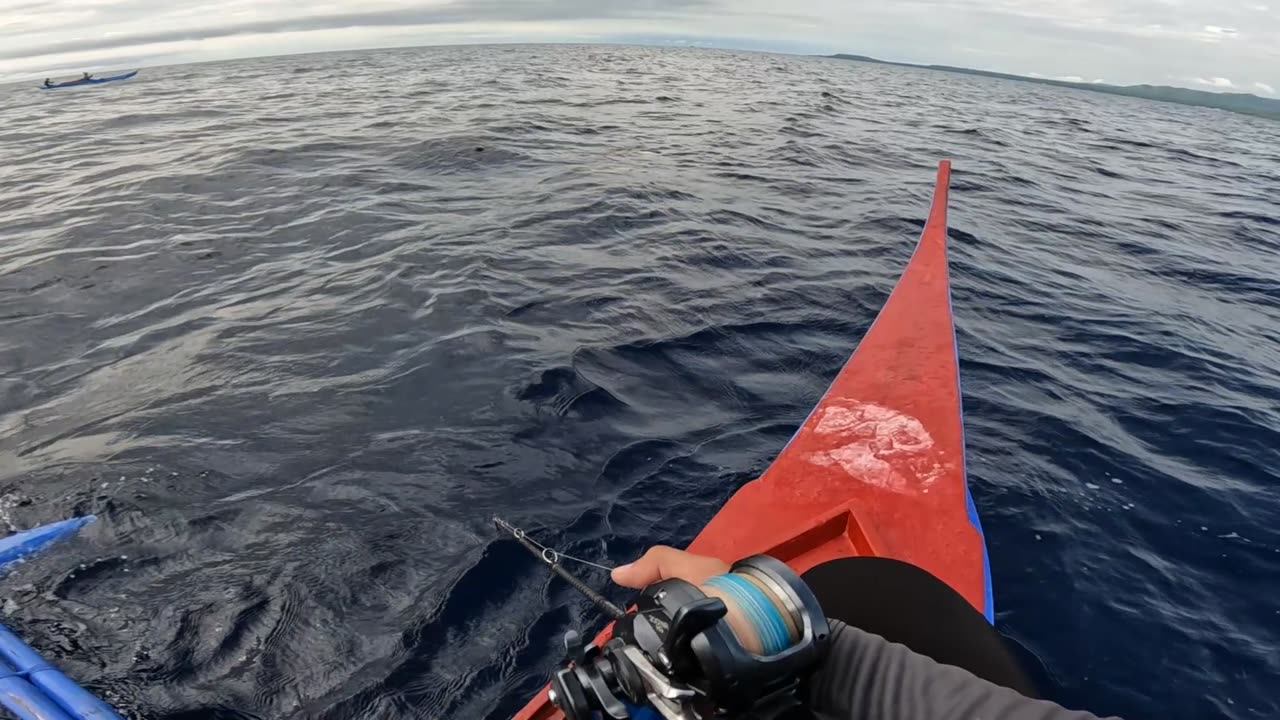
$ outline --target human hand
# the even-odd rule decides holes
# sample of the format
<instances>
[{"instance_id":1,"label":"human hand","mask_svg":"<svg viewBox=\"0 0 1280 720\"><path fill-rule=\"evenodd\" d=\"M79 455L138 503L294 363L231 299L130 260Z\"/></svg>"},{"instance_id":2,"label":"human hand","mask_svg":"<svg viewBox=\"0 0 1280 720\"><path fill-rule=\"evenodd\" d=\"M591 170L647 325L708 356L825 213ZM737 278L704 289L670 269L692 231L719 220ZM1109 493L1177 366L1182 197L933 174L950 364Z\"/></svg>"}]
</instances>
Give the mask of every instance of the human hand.
<instances>
[{"instance_id":1,"label":"human hand","mask_svg":"<svg viewBox=\"0 0 1280 720\"><path fill-rule=\"evenodd\" d=\"M716 558L697 555L666 546L654 546L635 562L614 568L611 575L614 582L625 587L640 589L658 581L678 578L698 586L711 577L729 572L730 565Z\"/></svg>"},{"instance_id":2,"label":"human hand","mask_svg":"<svg viewBox=\"0 0 1280 720\"><path fill-rule=\"evenodd\" d=\"M638 560L630 564L617 567L611 573L614 582L625 587L640 589L659 581L677 578L695 585L708 597L720 598L726 605L725 620L745 650L755 654L763 654L763 644L758 630L737 603L737 599L716 588L704 584L709 578L729 572L732 566L716 558L697 555L665 546L656 546L651 548Z\"/></svg>"}]
</instances>

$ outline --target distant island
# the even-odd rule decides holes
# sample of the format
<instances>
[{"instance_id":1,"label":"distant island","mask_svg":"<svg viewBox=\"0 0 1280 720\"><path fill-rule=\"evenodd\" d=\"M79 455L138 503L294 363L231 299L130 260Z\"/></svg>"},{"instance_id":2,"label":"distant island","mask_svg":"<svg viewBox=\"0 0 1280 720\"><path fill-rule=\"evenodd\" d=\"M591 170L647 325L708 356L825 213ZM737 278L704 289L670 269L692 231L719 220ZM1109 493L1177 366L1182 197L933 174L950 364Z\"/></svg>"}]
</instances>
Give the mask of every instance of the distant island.
<instances>
[{"instance_id":1,"label":"distant island","mask_svg":"<svg viewBox=\"0 0 1280 720\"><path fill-rule=\"evenodd\" d=\"M924 69L1028 82L1159 101L1221 109L1280 121L1280 100L1274 100L1243 93L1218 93L1166 86L1141 85L1129 86L1119 86L1102 83L1081 83L939 65L924 65L886 61L864 56L844 54L837 54L828 57L846 60Z\"/></svg>"}]
</instances>

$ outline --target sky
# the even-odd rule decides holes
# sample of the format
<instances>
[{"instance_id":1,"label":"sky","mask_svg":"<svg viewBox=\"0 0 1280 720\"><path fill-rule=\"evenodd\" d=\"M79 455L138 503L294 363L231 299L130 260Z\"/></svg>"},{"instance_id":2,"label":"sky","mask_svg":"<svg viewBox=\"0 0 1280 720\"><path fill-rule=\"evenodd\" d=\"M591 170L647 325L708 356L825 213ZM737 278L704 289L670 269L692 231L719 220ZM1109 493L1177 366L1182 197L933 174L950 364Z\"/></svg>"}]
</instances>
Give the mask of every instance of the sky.
<instances>
[{"instance_id":1,"label":"sky","mask_svg":"<svg viewBox=\"0 0 1280 720\"><path fill-rule=\"evenodd\" d=\"M522 42L610 42L709 46L798 53L855 53L896 61L944 64L1053 78L1121 84L1162 84L1280 98L1280 0L317 0L0 0L0 80L266 55L395 46Z\"/></svg>"}]
</instances>

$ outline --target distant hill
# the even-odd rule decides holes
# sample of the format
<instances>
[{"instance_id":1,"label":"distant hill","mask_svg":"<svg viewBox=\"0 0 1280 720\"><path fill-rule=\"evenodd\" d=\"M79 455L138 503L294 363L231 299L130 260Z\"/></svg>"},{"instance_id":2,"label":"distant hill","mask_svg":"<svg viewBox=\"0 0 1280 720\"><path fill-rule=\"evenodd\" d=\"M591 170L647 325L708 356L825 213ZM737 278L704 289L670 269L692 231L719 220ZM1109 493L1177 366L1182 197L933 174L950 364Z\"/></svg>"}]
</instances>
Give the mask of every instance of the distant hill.
<instances>
[{"instance_id":1,"label":"distant hill","mask_svg":"<svg viewBox=\"0 0 1280 720\"><path fill-rule=\"evenodd\" d=\"M1271 119L1280 120L1280 100L1274 100L1243 93L1217 93L1176 87L1147 85L1121 86L1098 83L1079 83L940 65L923 65L886 61L864 56L845 54L838 54L830 57L847 60L926 69L1028 82L1174 103L1215 108Z\"/></svg>"}]
</instances>

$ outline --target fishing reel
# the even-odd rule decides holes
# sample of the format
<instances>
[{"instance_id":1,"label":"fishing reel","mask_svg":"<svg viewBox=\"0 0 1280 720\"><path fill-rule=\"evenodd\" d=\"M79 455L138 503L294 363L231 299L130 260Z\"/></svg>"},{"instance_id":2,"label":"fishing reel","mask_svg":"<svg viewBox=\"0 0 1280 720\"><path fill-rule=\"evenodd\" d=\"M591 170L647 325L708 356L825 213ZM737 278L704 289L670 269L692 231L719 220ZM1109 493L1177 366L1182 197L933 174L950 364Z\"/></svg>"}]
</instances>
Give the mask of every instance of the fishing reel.
<instances>
[{"instance_id":1,"label":"fishing reel","mask_svg":"<svg viewBox=\"0 0 1280 720\"><path fill-rule=\"evenodd\" d=\"M712 717L745 720L779 720L804 712L798 692L803 681L825 655L830 628L814 594L786 564L759 554L736 563L729 574L713 577L700 587L675 578L644 587L636 601L636 610L616 620L612 638L601 647L584 643L578 632L566 632L567 666L554 674L548 698L571 720L593 720L597 714L615 720L632 718L630 706L649 705L666 720L701 720ZM725 617L733 612L738 627L750 629L740 638Z\"/></svg>"}]
</instances>

